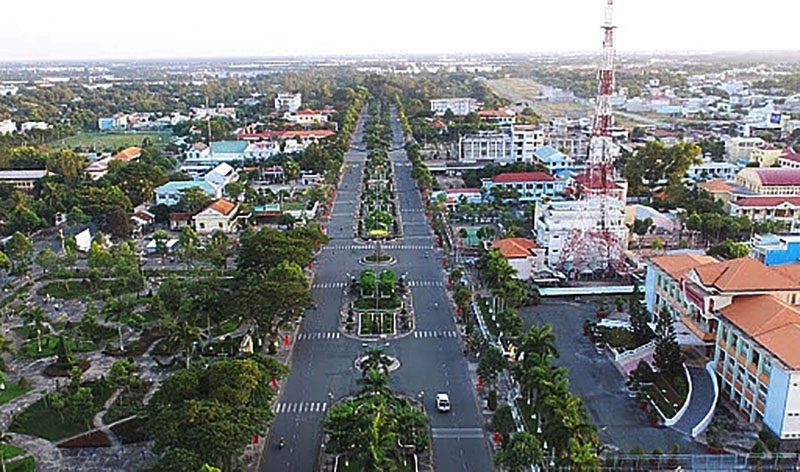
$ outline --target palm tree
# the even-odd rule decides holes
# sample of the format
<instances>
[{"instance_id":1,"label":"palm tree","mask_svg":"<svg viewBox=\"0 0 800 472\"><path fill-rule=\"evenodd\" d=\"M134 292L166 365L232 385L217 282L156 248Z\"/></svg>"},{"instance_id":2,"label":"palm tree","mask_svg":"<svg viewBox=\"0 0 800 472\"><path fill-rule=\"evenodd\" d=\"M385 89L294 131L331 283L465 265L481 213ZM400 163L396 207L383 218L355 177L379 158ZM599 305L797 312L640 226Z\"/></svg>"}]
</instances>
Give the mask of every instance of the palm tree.
<instances>
[{"instance_id":1,"label":"palm tree","mask_svg":"<svg viewBox=\"0 0 800 472\"><path fill-rule=\"evenodd\" d=\"M387 373L373 369L368 369L358 382L361 387L361 393L368 395L388 395L392 393L388 387L389 377Z\"/></svg>"},{"instance_id":2,"label":"palm tree","mask_svg":"<svg viewBox=\"0 0 800 472\"><path fill-rule=\"evenodd\" d=\"M5 359L2 358L3 354L13 354L16 352L13 348L13 341L5 336L4 334L0 333L0 364L5 365Z\"/></svg>"},{"instance_id":3,"label":"palm tree","mask_svg":"<svg viewBox=\"0 0 800 472\"><path fill-rule=\"evenodd\" d=\"M368 352L366 357L361 364L362 377L367 375L369 370L375 370L384 373L388 373L388 368L392 362L390 358L384 354L384 350L377 348L371 348Z\"/></svg>"},{"instance_id":4,"label":"palm tree","mask_svg":"<svg viewBox=\"0 0 800 472\"><path fill-rule=\"evenodd\" d=\"M22 313L22 316L25 326L33 325L34 328L37 334L37 352L42 352L41 339L41 335L45 328L45 326L48 320L45 310L39 306L34 306Z\"/></svg>"},{"instance_id":5,"label":"palm tree","mask_svg":"<svg viewBox=\"0 0 800 472\"><path fill-rule=\"evenodd\" d=\"M107 323L112 320L117 322L118 336L119 336L120 352L125 350L123 339L122 327L124 320L133 320L134 306L132 298L126 295L117 299L110 300L103 309L104 319Z\"/></svg>"},{"instance_id":6,"label":"palm tree","mask_svg":"<svg viewBox=\"0 0 800 472\"><path fill-rule=\"evenodd\" d=\"M202 331L199 327L192 325L185 321L183 322L172 324L169 336L169 341L179 346L180 350L185 354L185 365L187 369L189 368L195 343L200 342Z\"/></svg>"},{"instance_id":7,"label":"palm tree","mask_svg":"<svg viewBox=\"0 0 800 472\"><path fill-rule=\"evenodd\" d=\"M555 346L556 337L551 324L546 324L542 326L534 326L530 328L528 332L523 335L520 345L520 352L524 352L526 356L535 354L542 355L552 355L554 358L559 356L557 348Z\"/></svg>"}]
</instances>

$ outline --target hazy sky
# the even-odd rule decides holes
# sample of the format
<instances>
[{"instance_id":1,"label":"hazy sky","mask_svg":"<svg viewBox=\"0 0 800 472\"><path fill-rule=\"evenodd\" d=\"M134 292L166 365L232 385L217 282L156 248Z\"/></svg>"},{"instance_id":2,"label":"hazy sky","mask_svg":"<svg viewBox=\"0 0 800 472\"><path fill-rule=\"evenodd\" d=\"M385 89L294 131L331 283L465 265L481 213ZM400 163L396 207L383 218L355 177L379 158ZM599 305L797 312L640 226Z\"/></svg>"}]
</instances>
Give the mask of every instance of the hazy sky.
<instances>
[{"instance_id":1,"label":"hazy sky","mask_svg":"<svg viewBox=\"0 0 800 472\"><path fill-rule=\"evenodd\" d=\"M3 0L0 15L0 60L154 58L331 54L488 52L579 51L599 50L601 42L600 24L605 0L277 0L144 0L130 1L86 0ZM749 50L781 50L800 49L796 23L800 15L800 0L616 0L617 49L630 51Z\"/></svg>"}]
</instances>

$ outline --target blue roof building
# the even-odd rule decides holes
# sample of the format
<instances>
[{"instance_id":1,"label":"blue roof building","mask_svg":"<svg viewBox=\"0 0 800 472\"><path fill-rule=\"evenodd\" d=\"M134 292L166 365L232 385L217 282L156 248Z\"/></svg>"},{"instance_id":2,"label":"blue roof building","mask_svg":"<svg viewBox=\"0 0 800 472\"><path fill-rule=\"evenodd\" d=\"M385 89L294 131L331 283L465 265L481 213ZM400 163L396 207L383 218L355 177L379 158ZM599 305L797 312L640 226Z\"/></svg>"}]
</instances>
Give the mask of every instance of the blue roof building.
<instances>
[{"instance_id":1,"label":"blue roof building","mask_svg":"<svg viewBox=\"0 0 800 472\"><path fill-rule=\"evenodd\" d=\"M777 266L796 263L800 262L800 236L794 235L782 235L766 234L764 235L755 235L751 243L751 256L768 266Z\"/></svg>"},{"instance_id":2,"label":"blue roof building","mask_svg":"<svg viewBox=\"0 0 800 472\"><path fill-rule=\"evenodd\" d=\"M169 182L159 187L155 190L156 200L156 204L163 204L169 206L173 206L178 203L184 191L194 187L200 188L202 190L213 199L219 199L222 195L222 188L215 186L204 180L198 178L188 181L175 181Z\"/></svg>"},{"instance_id":3,"label":"blue roof building","mask_svg":"<svg viewBox=\"0 0 800 472\"><path fill-rule=\"evenodd\" d=\"M546 145L533 152L534 158L544 165L547 166L551 173L554 173L574 168L574 160L570 157L566 155L549 145Z\"/></svg>"}]
</instances>

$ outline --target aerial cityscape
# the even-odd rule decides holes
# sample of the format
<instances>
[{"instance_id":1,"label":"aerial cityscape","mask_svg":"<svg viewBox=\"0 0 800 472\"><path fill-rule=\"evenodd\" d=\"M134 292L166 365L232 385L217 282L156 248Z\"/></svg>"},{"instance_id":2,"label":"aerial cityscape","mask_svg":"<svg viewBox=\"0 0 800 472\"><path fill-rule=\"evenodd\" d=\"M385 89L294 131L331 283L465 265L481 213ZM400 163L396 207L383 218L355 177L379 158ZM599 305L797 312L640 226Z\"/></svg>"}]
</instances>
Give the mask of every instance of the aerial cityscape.
<instances>
[{"instance_id":1,"label":"aerial cityscape","mask_svg":"<svg viewBox=\"0 0 800 472\"><path fill-rule=\"evenodd\" d=\"M503 25L486 23L487 10L449 2L398 4L395 20L361 2L292 4L189 5L146 0L113 8L82 0L43 6L9 4L0 41L0 471L282 472L707 471L800 470L800 102L800 57L793 41L800 3L766 0L756 9L743 3L583 0L519 5ZM143 28L136 35L108 33L109 24L127 15ZM438 20L419 28L421 11Z\"/></svg>"}]
</instances>

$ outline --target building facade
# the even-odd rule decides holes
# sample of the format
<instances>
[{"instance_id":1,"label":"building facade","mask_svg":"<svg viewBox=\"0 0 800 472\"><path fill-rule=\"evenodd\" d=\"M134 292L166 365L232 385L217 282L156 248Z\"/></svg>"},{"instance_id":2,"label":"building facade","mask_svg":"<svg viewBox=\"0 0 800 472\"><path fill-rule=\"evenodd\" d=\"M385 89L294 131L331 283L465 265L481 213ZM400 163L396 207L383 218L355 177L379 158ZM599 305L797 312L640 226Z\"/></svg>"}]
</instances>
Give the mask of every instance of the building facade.
<instances>
[{"instance_id":1,"label":"building facade","mask_svg":"<svg viewBox=\"0 0 800 472\"><path fill-rule=\"evenodd\" d=\"M728 201L729 214L732 216L744 216L754 222L761 223L768 221L775 221L784 224L784 231L794 234L800 233L800 196L754 196Z\"/></svg>"},{"instance_id":2,"label":"building facade","mask_svg":"<svg viewBox=\"0 0 800 472\"><path fill-rule=\"evenodd\" d=\"M796 168L744 168L736 174L735 183L736 183L760 195L800 195L800 169Z\"/></svg>"},{"instance_id":3,"label":"building facade","mask_svg":"<svg viewBox=\"0 0 800 472\"><path fill-rule=\"evenodd\" d=\"M487 197L492 195L492 188L499 188L505 190L515 190L519 195L518 201L534 201L539 200L545 197L553 198L564 192L564 182L557 179L543 172L516 172L514 173L502 173L490 179L483 179L481 190Z\"/></svg>"},{"instance_id":4,"label":"building facade","mask_svg":"<svg viewBox=\"0 0 800 472\"><path fill-rule=\"evenodd\" d=\"M302 106L302 93L278 93L274 101L274 107L276 111L287 111L291 113L296 113Z\"/></svg>"},{"instance_id":5,"label":"building facade","mask_svg":"<svg viewBox=\"0 0 800 472\"><path fill-rule=\"evenodd\" d=\"M505 127L498 131L481 132L474 134L462 136L459 140L459 160L463 162L490 161L495 163L534 162L534 152L544 145L545 132L531 125L514 125Z\"/></svg>"},{"instance_id":6,"label":"building facade","mask_svg":"<svg viewBox=\"0 0 800 472\"><path fill-rule=\"evenodd\" d=\"M443 115L449 108L455 116L464 116L472 112L477 111L477 100L470 98L446 98L444 99L434 99L430 100L431 111L438 115Z\"/></svg>"}]
</instances>

